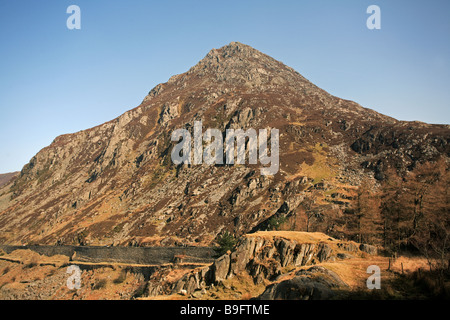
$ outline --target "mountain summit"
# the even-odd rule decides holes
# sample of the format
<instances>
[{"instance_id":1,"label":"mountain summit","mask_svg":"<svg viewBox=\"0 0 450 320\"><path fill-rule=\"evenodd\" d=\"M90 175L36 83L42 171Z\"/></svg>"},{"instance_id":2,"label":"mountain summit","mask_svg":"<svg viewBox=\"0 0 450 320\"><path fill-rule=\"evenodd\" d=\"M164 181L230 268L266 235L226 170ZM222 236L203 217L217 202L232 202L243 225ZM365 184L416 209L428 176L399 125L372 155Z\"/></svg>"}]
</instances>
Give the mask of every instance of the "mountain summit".
<instances>
[{"instance_id":1,"label":"mountain summit","mask_svg":"<svg viewBox=\"0 0 450 320\"><path fill-rule=\"evenodd\" d=\"M450 126L399 121L363 107L354 102L335 97L314 85L290 67L244 44L233 42L221 48L211 50L200 62L185 73L174 76L151 90L139 106L108 122L90 129L57 137L51 145L38 152L22 170L17 178L0 188L0 243L20 244L169 245L209 244L225 229L238 235L263 228L277 219L289 217L299 212L300 203L313 192L320 192L324 209L345 210L350 201L337 201L335 190L349 190L358 185L363 177L383 182L390 167L404 174L418 163L450 156ZM170 159L174 144L171 140L172 131L181 128L193 130L195 121L202 121L203 129L215 128L224 133L228 129L254 129L277 128L280 133L280 170L273 176L260 176L257 165L174 165Z\"/></svg>"}]
</instances>

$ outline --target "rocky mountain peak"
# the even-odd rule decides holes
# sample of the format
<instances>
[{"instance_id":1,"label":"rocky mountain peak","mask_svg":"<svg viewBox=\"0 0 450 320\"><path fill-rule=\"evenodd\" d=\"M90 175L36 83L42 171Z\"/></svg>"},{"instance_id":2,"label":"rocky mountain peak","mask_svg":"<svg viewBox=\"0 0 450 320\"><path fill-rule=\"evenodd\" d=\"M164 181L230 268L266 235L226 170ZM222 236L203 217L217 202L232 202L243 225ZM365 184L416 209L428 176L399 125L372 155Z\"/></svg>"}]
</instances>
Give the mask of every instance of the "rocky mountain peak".
<instances>
[{"instance_id":1,"label":"rocky mountain peak","mask_svg":"<svg viewBox=\"0 0 450 320\"><path fill-rule=\"evenodd\" d=\"M214 82L222 82L228 85L243 85L246 87L252 87L284 85L292 85L297 83L307 81L299 73L280 62L265 54L247 45L237 42L231 42L231 43L218 49L213 49L195 66L189 70L188 75L194 75L201 78L206 77L210 78Z\"/></svg>"},{"instance_id":2,"label":"rocky mountain peak","mask_svg":"<svg viewBox=\"0 0 450 320\"><path fill-rule=\"evenodd\" d=\"M214 60L218 60L219 63L222 62L226 63L235 59L244 60L248 60L252 58L257 59L264 58L274 60L274 59L264 54L248 45L237 42L231 42L231 43L222 47L218 49L213 48L200 63L209 61Z\"/></svg>"},{"instance_id":3,"label":"rocky mountain peak","mask_svg":"<svg viewBox=\"0 0 450 320\"><path fill-rule=\"evenodd\" d=\"M197 64L188 71L173 77L152 89L140 105L113 120L90 129L58 137L51 145L43 149L25 165L18 177L0 188L0 243L81 244L151 244L172 245L180 243L209 244L224 229L239 235L264 226L274 219L290 217L301 211L300 204L314 189L323 195L324 212L344 210L349 203L348 194L364 175L383 180L386 169L393 166L404 171L416 164L450 154L449 127L401 122L360 106L354 102L335 97L311 83L290 67L242 43L233 42L223 47L212 50ZM258 176L258 165L220 166L175 166L170 157L175 144L171 139L172 132L179 128L193 129L193 122L200 120L205 128L230 129L252 129L277 128L280 133L280 170L274 177ZM347 197L341 201L328 195L332 192Z\"/></svg>"}]
</instances>

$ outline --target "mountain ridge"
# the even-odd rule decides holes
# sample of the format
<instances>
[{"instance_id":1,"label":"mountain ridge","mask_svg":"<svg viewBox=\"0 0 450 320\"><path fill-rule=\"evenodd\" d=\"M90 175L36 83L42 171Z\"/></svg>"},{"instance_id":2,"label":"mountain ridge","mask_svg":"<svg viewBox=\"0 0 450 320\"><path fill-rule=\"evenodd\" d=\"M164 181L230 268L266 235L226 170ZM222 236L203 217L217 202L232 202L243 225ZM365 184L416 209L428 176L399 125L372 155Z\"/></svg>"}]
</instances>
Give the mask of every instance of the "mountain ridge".
<instances>
[{"instance_id":1,"label":"mountain ridge","mask_svg":"<svg viewBox=\"0 0 450 320\"><path fill-rule=\"evenodd\" d=\"M8 183L15 177L20 173L18 172L12 172L8 173L0 174L0 187Z\"/></svg>"}]
</instances>

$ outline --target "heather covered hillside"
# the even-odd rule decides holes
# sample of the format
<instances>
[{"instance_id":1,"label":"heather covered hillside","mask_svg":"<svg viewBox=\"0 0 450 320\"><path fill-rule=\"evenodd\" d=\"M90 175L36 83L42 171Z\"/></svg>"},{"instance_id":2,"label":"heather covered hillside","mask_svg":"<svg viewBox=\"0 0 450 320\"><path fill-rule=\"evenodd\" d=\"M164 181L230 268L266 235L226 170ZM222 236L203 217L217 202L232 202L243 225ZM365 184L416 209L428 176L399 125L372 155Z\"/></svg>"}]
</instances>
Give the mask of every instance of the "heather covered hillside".
<instances>
[{"instance_id":1,"label":"heather covered hillside","mask_svg":"<svg viewBox=\"0 0 450 320\"><path fill-rule=\"evenodd\" d=\"M447 186L450 126L400 121L331 95L314 85L295 70L251 47L236 41L221 48L211 50L198 64L152 89L139 106L108 122L80 132L60 136L33 157L13 182L0 188L0 241L5 244L160 245L210 245L224 230L238 236L252 231L280 229L324 232L334 237L379 243L411 244L411 237L417 238L424 221L444 210ZM260 169L268 166L259 162L249 165L248 150L245 165L175 164L170 158L176 142L171 141L171 134L178 129L184 129L192 134L196 123L201 123L203 133L209 128L218 129L224 136L227 129L277 129L279 133L279 167L274 175L262 175ZM393 203L398 203L402 218L401 223L391 209ZM388 189L397 184L405 186L392 192ZM383 223L390 226L381 231Z\"/></svg>"}]
</instances>

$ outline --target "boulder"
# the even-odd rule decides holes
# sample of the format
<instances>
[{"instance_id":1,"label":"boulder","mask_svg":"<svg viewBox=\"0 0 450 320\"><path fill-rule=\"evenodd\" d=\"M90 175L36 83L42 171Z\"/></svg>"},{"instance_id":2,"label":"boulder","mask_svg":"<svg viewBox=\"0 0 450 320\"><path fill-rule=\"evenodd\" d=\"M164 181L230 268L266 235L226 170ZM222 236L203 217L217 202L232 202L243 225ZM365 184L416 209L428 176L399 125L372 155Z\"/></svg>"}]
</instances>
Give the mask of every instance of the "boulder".
<instances>
[{"instance_id":1,"label":"boulder","mask_svg":"<svg viewBox=\"0 0 450 320\"><path fill-rule=\"evenodd\" d=\"M296 246L296 243L292 241L284 240L286 239L282 239L278 241L275 244L279 251L281 262L282 267L284 267L290 264L291 264L293 258L294 250Z\"/></svg>"},{"instance_id":2,"label":"boulder","mask_svg":"<svg viewBox=\"0 0 450 320\"><path fill-rule=\"evenodd\" d=\"M377 247L376 247L372 245L365 244L361 244L359 247L360 250L367 253L372 255L376 255L377 253Z\"/></svg>"},{"instance_id":3,"label":"boulder","mask_svg":"<svg viewBox=\"0 0 450 320\"><path fill-rule=\"evenodd\" d=\"M350 242L345 242L341 243L338 243L337 246L342 249L349 252L356 252L358 251L358 247L356 243Z\"/></svg>"},{"instance_id":4,"label":"boulder","mask_svg":"<svg viewBox=\"0 0 450 320\"><path fill-rule=\"evenodd\" d=\"M318 256L319 261L322 262L327 260L331 257L332 251L331 247L330 247L326 244L322 244L319 252L317 256Z\"/></svg>"},{"instance_id":5,"label":"boulder","mask_svg":"<svg viewBox=\"0 0 450 320\"><path fill-rule=\"evenodd\" d=\"M228 274L230 267L230 254L226 254L222 256L215 260L212 266L212 277L213 283L217 283L222 281L225 280Z\"/></svg>"},{"instance_id":6,"label":"boulder","mask_svg":"<svg viewBox=\"0 0 450 320\"><path fill-rule=\"evenodd\" d=\"M315 266L311 268L297 272L294 278L270 285L266 289L257 299L264 300L327 300L333 298L335 295L334 289L336 289L347 286L339 277L337 274L325 268Z\"/></svg>"},{"instance_id":7,"label":"boulder","mask_svg":"<svg viewBox=\"0 0 450 320\"><path fill-rule=\"evenodd\" d=\"M342 260L354 258L355 257L351 255L346 253L339 253L335 256L337 256L337 258Z\"/></svg>"},{"instance_id":8,"label":"boulder","mask_svg":"<svg viewBox=\"0 0 450 320\"><path fill-rule=\"evenodd\" d=\"M255 240L252 236L243 240L243 241L237 248L230 256L230 268L228 276L233 276L234 274L238 274L246 269L247 265L252 257L253 259L253 254L255 246Z\"/></svg>"}]
</instances>

